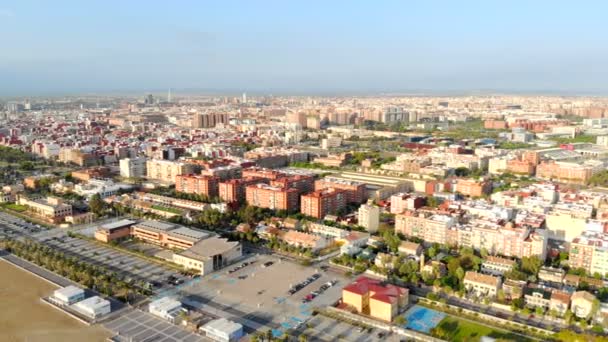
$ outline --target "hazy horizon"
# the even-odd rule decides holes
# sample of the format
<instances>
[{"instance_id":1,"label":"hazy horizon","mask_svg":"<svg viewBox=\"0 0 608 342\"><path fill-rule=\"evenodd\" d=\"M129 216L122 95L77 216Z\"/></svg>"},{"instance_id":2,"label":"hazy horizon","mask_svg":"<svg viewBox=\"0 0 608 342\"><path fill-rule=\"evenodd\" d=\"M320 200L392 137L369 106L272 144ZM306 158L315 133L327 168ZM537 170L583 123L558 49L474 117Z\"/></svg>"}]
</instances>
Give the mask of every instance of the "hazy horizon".
<instances>
[{"instance_id":1,"label":"hazy horizon","mask_svg":"<svg viewBox=\"0 0 608 342\"><path fill-rule=\"evenodd\" d=\"M393 1L366 2L362 1L306 2L266 1L229 1L206 3L194 1L177 1L172 3L107 1L96 3L73 1L39 2L27 1L4 1L0 6L0 40L4 43L0 58L0 96L34 96L124 92L143 93L174 89L232 93L287 94L341 94L416 93L427 94L450 93L509 93L571 95L608 95L608 25L602 16L608 11L608 3L596 1L574 3L562 1L514 1L503 4L480 1L459 3L435 1L412 3Z\"/></svg>"}]
</instances>

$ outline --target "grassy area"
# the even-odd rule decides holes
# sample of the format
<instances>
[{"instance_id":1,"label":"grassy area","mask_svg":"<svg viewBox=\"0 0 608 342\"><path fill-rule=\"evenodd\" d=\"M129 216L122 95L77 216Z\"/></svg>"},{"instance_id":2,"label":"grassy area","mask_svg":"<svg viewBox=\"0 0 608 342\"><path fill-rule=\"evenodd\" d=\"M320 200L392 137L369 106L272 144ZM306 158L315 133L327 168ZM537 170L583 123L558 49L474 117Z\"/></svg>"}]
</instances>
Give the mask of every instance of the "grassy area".
<instances>
[{"instance_id":1,"label":"grassy area","mask_svg":"<svg viewBox=\"0 0 608 342\"><path fill-rule=\"evenodd\" d=\"M23 212L27 210L27 207L22 205L9 203L10 204L4 204L3 206L8 209L18 212Z\"/></svg>"},{"instance_id":2,"label":"grassy area","mask_svg":"<svg viewBox=\"0 0 608 342\"><path fill-rule=\"evenodd\" d=\"M591 135L587 135L583 134L583 135L576 136L575 138L555 138L550 140L556 141L556 142L561 144L568 143L595 143L597 139L597 136Z\"/></svg>"},{"instance_id":3,"label":"grassy area","mask_svg":"<svg viewBox=\"0 0 608 342\"><path fill-rule=\"evenodd\" d=\"M163 211L171 213L180 215L182 212L181 210L174 208L161 206L159 205L152 205L151 208L154 209Z\"/></svg>"},{"instance_id":4,"label":"grassy area","mask_svg":"<svg viewBox=\"0 0 608 342\"><path fill-rule=\"evenodd\" d=\"M437 337L451 341L479 341L484 335L498 340L521 341L534 341L517 334L494 328L451 316L446 316L433 331Z\"/></svg>"}]
</instances>

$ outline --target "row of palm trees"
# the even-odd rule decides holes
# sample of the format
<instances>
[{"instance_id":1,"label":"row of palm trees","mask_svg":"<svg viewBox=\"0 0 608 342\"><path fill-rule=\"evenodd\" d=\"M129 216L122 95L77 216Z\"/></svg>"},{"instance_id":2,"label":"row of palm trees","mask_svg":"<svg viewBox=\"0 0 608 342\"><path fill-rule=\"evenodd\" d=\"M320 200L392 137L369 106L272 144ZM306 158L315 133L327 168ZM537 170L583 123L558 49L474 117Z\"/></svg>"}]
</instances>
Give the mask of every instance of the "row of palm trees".
<instances>
[{"instance_id":1,"label":"row of palm trees","mask_svg":"<svg viewBox=\"0 0 608 342\"><path fill-rule=\"evenodd\" d=\"M84 262L75 257L69 256L62 252L40 243L30 240L21 241L13 239L5 240L5 246L6 250L22 258L38 265L78 283L108 296L114 296L120 300L127 302L136 294L148 294L148 291L143 284L137 284L126 280L117 274L103 267Z\"/></svg>"}]
</instances>

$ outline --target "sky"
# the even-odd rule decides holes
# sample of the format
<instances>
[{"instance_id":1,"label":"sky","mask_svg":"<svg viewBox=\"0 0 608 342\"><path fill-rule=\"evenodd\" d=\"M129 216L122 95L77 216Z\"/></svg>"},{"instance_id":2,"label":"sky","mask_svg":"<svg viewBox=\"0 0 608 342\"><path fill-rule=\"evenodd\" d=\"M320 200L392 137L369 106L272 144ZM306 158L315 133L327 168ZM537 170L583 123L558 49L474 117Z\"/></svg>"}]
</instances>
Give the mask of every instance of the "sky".
<instances>
[{"instance_id":1,"label":"sky","mask_svg":"<svg viewBox=\"0 0 608 342\"><path fill-rule=\"evenodd\" d=\"M540 92L608 94L608 1L514 0L457 1L413 0L390 1L374 0L244 0L190 1L122 0L52 1L0 0L0 96L125 91L141 92L171 88L262 93L348 93L474 91Z\"/></svg>"}]
</instances>

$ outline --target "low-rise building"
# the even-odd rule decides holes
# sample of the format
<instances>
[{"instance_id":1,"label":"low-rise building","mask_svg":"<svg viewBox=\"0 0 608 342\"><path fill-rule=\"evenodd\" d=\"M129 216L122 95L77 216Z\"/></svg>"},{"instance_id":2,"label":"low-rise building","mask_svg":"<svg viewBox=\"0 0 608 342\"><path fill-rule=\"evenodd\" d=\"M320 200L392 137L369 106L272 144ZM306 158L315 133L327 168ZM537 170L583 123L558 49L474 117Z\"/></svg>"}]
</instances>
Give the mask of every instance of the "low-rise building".
<instances>
[{"instance_id":1,"label":"low-rise building","mask_svg":"<svg viewBox=\"0 0 608 342\"><path fill-rule=\"evenodd\" d=\"M540 268L538 275L538 279L541 281L558 284L561 284L565 275L565 271L560 268L556 268L544 266Z\"/></svg>"},{"instance_id":2,"label":"low-rise building","mask_svg":"<svg viewBox=\"0 0 608 342\"><path fill-rule=\"evenodd\" d=\"M524 289L524 297L525 305L532 308L540 307L545 310L549 309L552 294L550 290L542 287L534 286L529 286Z\"/></svg>"},{"instance_id":3,"label":"low-rise building","mask_svg":"<svg viewBox=\"0 0 608 342\"><path fill-rule=\"evenodd\" d=\"M510 259L493 256L487 256L483 262L481 266L482 271L488 272L497 275L502 275L512 270L516 263L515 261Z\"/></svg>"},{"instance_id":4,"label":"low-rise building","mask_svg":"<svg viewBox=\"0 0 608 342\"><path fill-rule=\"evenodd\" d=\"M234 262L242 256L242 247L238 242L216 237L212 237L198 242L188 249L173 255L173 262L180 265L184 266L185 268L199 271L202 276L212 272L220 269Z\"/></svg>"},{"instance_id":5,"label":"low-rise building","mask_svg":"<svg viewBox=\"0 0 608 342\"><path fill-rule=\"evenodd\" d=\"M464 279L464 285L467 291L471 292L478 296L485 297L495 297L498 291L501 287L501 278L496 276L488 275L483 274L472 271L466 271Z\"/></svg>"},{"instance_id":6,"label":"low-rise building","mask_svg":"<svg viewBox=\"0 0 608 342\"><path fill-rule=\"evenodd\" d=\"M169 321L173 323L178 315L182 309L182 303L175 299L168 297L163 297L148 304L148 309L150 313L154 315Z\"/></svg>"},{"instance_id":7,"label":"low-rise building","mask_svg":"<svg viewBox=\"0 0 608 342\"><path fill-rule=\"evenodd\" d=\"M84 290L73 285L68 286L54 291L53 298L59 302L64 305L70 305L85 299L85 294Z\"/></svg>"},{"instance_id":8,"label":"low-rise building","mask_svg":"<svg viewBox=\"0 0 608 342\"><path fill-rule=\"evenodd\" d=\"M72 306L76 309L76 310L90 318L95 319L110 313L111 311L111 302L98 296L93 296L78 302Z\"/></svg>"},{"instance_id":9,"label":"low-rise building","mask_svg":"<svg viewBox=\"0 0 608 342\"><path fill-rule=\"evenodd\" d=\"M559 316L563 316L565 314L569 307L571 299L571 295L566 292L557 290L553 290L551 296L550 302L549 309L555 311Z\"/></svg>"},{"instance_id":10,"label":"low-rise building","mask_svg":"<svg viewBox=\"0 0 608 342\"><path fill-rule=\"evenodd\" d=\"M409 292L408 289L385 283L381 281L367 277L361 276L352 283L344 287L342 293L342 303L355 309L358 313L370 316L374 318L389 322L407 305Z\"/></svg>"},{"instance_id":11,"label":"low-rise building","mask_svg":"<svg viewBox=\"0 0 608 342\"><path fill-rule=\"evenodd\" d=\"M595 303L597 299L594 295L586 291L577 291L572 294L571 299L571 310L577 317L586 319L590 317L593 313Z\"/></svg>"},{"instance_id":12,"label":"low-rise building","mask_svg":"<svg viewBox=\"0 0 608 342\"><path fill-rule=\"evenodd\" d=\"M52 223L59 223L65 220L65 216L72 216L72 206L63 202L63 200L59 198L50 196L46 198L32 199L22 196L18 199L18 204L26 206L28 208L28 212L39 218Z\"/></svg>"},{"instance_id":13,"label":"low-rise building","mask_svg":"<svg viewBox=\"0 0 608 342\"><path fill-rule=\"evenodd\" d=\"M108 243L112 241L116 241L121 239L128 238L131 234L131 227L137 222L130 220L126 219L102 225L98 227L94 235L97 240L103 242Z\"/></svg>"},{"instance_id":14,"label":"low-rise building","mask_svg":"<svg viewBox=\"0 0 608 342\"><path fill-rule=\"evenodd\" d=\"M286 242L287 244L299 247L309 248L313 251L317 251L326 247L327 247L330 241L327 237L319 235L311 234L306 233L293 230L290 230L279 235L280 239Z\"/></svg>"},{"instance_id":15,"label":"low-rise building","mask_svg":"<svg viewBox=\"0 0 608 342\"><path fill-rule=\"evenodd\" d=\"M219 342L231 342L240 340L243 335L243 328L241 324L233 322L224 318L221 318L211 321L200 327L200 330L204 333L206 337Z\"/></svg>"},{"instance_id":16,"label":"low-rise building","mask_svg":"<svg viewBox=\"0 0 608 342\"><path fill-rule=\"evenodd\" d=\"M402 241L399 246L398 248L398 252L410 256L414 256L418 257L422 254L423 250L422 246L418 243L416 243L408 241Z\"/></svg>"}]
</instances>

